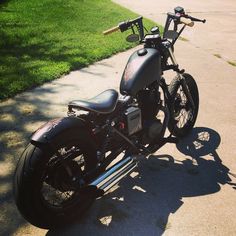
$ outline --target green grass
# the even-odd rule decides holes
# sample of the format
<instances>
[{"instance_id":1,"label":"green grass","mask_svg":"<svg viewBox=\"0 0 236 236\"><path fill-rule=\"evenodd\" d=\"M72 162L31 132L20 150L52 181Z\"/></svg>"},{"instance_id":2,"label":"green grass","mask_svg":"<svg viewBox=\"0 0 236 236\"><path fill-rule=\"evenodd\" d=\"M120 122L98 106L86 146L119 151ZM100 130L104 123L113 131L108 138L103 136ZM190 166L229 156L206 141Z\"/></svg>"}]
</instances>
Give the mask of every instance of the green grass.
<instances>
[{"instance_id":1,"label":"green grass","mask_svg":"<svg viewBox=\"0 0 236 236\"><path fill-rule=\"evenodd\" d=\"M180 40L185 42L189 42L189 39L185 38L180 36L179 38Z\"/></svg>"},{"instance_id":2,"label":"green grass","mask_svg":"<svg viewBox=\"0 0 236 236\"><path fill-rule=\"evenodd\" d=\"M106 58L117 52L122 51L133 46L125 41L125 35L120 33L115 33L106 37L102 35L102 31L116 25L121 21L137 17L137 14L133 13L128 10L117 5L108 0L21 0L12 0L5 4L0 4L0 99L8 98L20 92L56 78L73 70L78 69L101 59ZM147 29L153 24L146 20Z\"/></svg>"},{"instance_id":3,"label":"green grass","mask_svg":"<svg viewBox=\"0 0 236 236\"><path fill-rule=\"evenodd\" d=\"M236 67L236 62L232 61L227 61L228 63L229 64Z\"/></svg>"},{"instance_id":4,"label":"green grass","mask_svg":"<svg viewBox=\"0 0 236 236\"><path fill-rule=\"evenodd\" d=\"M223 57L219 54L217 53L216 53L212 55L214 55L214 56L220 59Z\"/></svg>"},{"instance_id":5,"label":"green grass","mask_svg":"<svg viewBox=\"0 0 236 236\"><path fill-rule=\"evenodd\" d=\"M229 61L227 61L224 59L222 57L220 54L213 54L214 56L220 59L221 59L225 60L229 65L236 67L236 62L234 61L227 60Z\"/></svg>"}]
</instances>

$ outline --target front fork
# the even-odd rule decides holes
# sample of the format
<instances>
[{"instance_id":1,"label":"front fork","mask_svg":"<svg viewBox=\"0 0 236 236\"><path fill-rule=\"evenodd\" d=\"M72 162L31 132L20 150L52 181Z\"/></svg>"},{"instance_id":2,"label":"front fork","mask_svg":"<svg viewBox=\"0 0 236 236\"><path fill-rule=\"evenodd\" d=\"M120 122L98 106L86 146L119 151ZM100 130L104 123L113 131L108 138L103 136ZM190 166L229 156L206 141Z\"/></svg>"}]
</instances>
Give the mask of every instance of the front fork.
<instances>
[{"instance_id":1,"label":"front fork","mask_svg":"<svg viewBox=\"0 0 236 236\"><path fill-rule=\"evenodd\" d=\"M184 71L185 70L179 70L179 68L177 72L176 70L177 78L179 81L187 98L190 102L193 109L193 110L195 109L195 105L191 94L189 90L185 79L183 75ZM168 48L169 54L172 64L178 68L178 64L176 59L172 50L172 48Z\"/></svg>"}]
</instances>

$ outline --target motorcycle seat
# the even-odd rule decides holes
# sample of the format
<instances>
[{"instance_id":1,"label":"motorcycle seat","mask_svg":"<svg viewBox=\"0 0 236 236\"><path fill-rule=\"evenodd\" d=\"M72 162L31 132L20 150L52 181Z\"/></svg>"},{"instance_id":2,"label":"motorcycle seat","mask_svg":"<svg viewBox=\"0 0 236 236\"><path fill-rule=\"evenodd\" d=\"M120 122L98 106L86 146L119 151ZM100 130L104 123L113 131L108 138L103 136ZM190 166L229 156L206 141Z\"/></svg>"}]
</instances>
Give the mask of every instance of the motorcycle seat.
<instances>
[{"instance_id":1,"label":"motorcycle seat","mask_svg":"<svg viewBox=\"0 0 236 236\"><path fill-rule=\"evenodd\" d=\"M118 93L117 91L113 89L110 89L103 92L92 98L85 101L86 100L76 100L72 101L68 104L69 108L79 109L82 110L91 111L99 113L106 114L110 113L114 111L118 100Z\"/></svg>"}]
</instances>

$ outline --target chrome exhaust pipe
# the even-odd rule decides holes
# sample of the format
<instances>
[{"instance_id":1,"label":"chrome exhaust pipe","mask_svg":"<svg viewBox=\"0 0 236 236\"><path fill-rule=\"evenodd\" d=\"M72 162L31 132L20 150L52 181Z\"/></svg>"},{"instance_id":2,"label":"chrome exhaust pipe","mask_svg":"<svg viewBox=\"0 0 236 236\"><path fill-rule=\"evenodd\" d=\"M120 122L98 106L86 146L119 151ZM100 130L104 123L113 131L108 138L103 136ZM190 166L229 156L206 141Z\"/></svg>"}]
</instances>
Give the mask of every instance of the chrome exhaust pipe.
<instances>
[{"instance_id":1,"label":"chrome exhaust pipe","mask_svg":"<svg viewBox=\"0 0 236 236\"><path fill-rule=\"evenodd\" d=\"M107 170L101 175L87 186L86 185L85 190L98 190L99 194L97 195L101 195L103 194L116 184L124 177L129 173L137 166L137 162L131 157L128 157L118 162L113 166Z\"/></svg>"}]
</instances>

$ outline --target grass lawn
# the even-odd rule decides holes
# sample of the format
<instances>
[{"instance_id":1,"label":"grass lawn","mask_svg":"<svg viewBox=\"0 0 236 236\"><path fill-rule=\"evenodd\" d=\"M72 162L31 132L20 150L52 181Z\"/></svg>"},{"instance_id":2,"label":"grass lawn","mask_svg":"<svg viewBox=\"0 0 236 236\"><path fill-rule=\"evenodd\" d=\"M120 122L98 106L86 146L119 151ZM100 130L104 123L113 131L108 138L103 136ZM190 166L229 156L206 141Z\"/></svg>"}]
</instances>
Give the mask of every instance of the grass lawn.
<instances>
[{"instance_id":1,"label":"grass lawn","mask_svg":"<svg viewBox=\"0 0 236 236\"><path fill-rule=\"evenodd\" d=\"M96 61L133 46L125 41L125 35L120 33L115 33L106 37L102 35L102 31L116 25L121 21L137 17L137 15L124 8L121 7L108 0L22 0L12 0L5 3L0 3L0 100L6 98L13 96L20 92L56 78L72 70L86 66ZM154 24L147 20L144 22L148 29Z\"/></svg>"}]
</instances>

